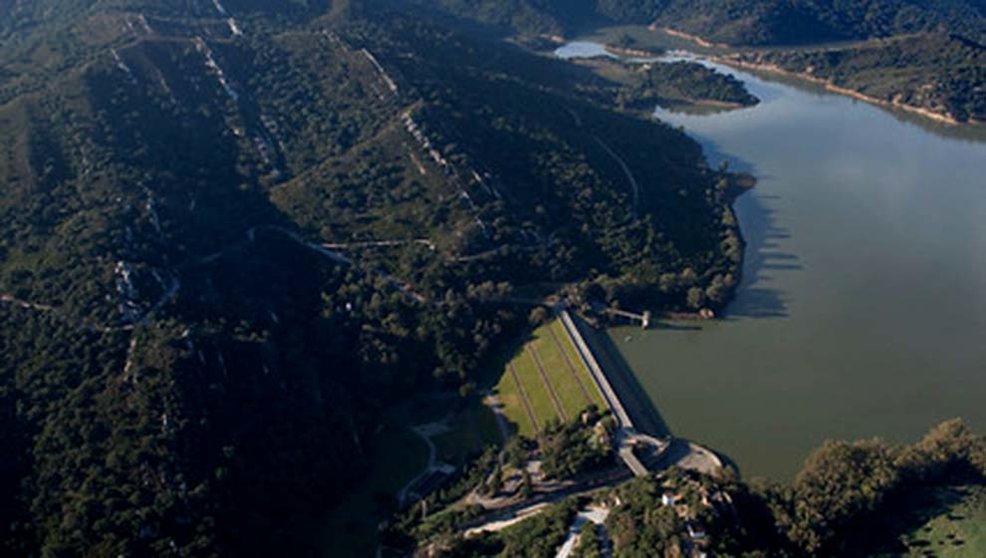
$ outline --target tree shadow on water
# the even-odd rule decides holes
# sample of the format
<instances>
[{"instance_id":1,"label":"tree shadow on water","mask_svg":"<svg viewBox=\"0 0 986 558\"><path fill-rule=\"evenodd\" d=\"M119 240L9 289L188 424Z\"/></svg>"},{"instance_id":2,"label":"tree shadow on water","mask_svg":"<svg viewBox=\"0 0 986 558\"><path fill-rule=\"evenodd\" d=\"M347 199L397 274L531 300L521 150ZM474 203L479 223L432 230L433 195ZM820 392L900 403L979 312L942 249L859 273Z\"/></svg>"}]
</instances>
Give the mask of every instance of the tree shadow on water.
<instances>
[{"instance_id":1,"label":"tree shadow on water","mask_svg":"<svg viewBox=\"0 0 986 558\"><path fill-rule=\"evenodd\" d=\"M679 323L663 321L658 321L650 324L649 329L659 331L699 331L703 328L700 325Z\"/></svg>"},{"instance_id":2,"label":"tree shadow on water","mask_svg":"<svg viewBox=\"0 0 986 558\"><path fill-rule=\"evenodd\" d=\"M740 221L740 230L745 242L743 273L735 298L725 309L726 317L747 318L783 318L789 316L787 299L782 289L771 285L775 273L800 271L804 269L798 255L780 250L782 242L790 239L792 235L788 229L777 224L775 216L777 210L770 207L780 201L781 195L774 193L762 193L756 188L744 194L733 204ZM699 134L689 131L701 144L711 165L716 166L725 161L731 171L749 174L757 179L758 186L775 179L771 176L758 170L755 164L725 152L712 140Z\"/></svg>"},{"instance_id":3,"label":"tree shadow on water","mask_svg":"<svg viewBox=\"0 0 986 558\"><path fill-rule=\"evenodd\" d=\"M777 210L767 207L766 203L778 200L778 195L762 196L755 190L737 203L737 212L740 217L741 231L746 242L742 280L734 300L726 309L727 314L734 317L757 318L783 318L789 315L787 298L783 289L774 285L778 274L805 270L799 255L781 250L783 242L792 238L789 230L776 224L775 214Z\"/></svg>"}]
</instances>

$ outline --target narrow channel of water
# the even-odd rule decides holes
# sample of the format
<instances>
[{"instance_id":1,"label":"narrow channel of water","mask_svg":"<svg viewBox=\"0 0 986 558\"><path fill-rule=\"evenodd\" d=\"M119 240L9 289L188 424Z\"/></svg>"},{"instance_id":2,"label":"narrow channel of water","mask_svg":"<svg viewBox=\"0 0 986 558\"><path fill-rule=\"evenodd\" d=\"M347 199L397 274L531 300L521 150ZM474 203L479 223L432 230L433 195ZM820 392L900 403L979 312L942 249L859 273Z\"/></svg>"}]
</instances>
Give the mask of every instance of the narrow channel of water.
<instances>
[{"instance_id":1,"label":"narrow channel of water","mask_svg":"<svg viewBox=\"0 0 986 558\"><path fill-rule=\"evenodd\" d=\"M745 477L764 476L782 480L794 474L810 450L827 438L852 439L877 436L894 441L911 442L940 420L960 416L978 431L986 430L986 129L957 128L890 111L810 86L724 69L742 79L763 102L754 108L702 116L657 110L657 117L681 127L704 144L711 161L724 160L759 177L757 189L738 200L736 207L748 245L744 281L724 320L704 324L686 323L644 332L624 327L610 334L673 432L715 448L736 461ZM569 45L567 54L596 47Z\"/></svg>"}]
</instances>

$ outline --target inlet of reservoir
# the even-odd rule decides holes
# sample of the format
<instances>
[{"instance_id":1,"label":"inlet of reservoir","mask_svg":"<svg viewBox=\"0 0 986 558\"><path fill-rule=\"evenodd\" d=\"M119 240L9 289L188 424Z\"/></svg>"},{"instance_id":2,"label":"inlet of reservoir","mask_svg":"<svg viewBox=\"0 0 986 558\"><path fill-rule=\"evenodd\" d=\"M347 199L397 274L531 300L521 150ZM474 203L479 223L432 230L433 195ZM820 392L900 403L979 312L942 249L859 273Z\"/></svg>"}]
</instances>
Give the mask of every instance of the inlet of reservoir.
<instances>
[{"instance_id":1,"label":"inlet of reservoir","mask_svg":"<svg viewBox=\"0 0 986 558\"><path fill-rule=\"evenodd\" d=\"M720 451L738 464L744 477L790 478L811 450L827 438L852 439L878 436L893 442L912 442L939 421L958 416L979 432L986 430L986 128L958 128L883 109L814 87L723 68L741 79L763 103L744 110L697 115L658 111L656 117L683 128L703 144L713 165L723 160L758 177L757 189L740 198L735 206L748 244L742 285L722 321L664 324L645 332L630 327L611 330L611 337L672 432Z\"/></svg>"}]
</instances>

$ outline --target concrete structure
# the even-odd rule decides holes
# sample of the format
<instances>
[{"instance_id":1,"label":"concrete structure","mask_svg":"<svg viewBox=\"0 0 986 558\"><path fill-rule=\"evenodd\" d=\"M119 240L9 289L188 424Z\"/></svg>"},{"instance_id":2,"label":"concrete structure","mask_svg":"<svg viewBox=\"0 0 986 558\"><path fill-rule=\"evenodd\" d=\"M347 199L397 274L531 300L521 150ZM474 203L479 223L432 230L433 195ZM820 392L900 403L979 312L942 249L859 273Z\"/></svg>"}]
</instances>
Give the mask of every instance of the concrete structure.
<instances>
[{"instance_id":1,"label":"concrete structure","mask_svg":"<svg viewBox=\"0 0 986 558\"><path fill-rule=\"evenodd\" d=\"M645 311L641 314L638 314L622 310L610 308L603 308L602 312L608 315L620 317L628 319L634 322L639 322L642 329L648 329L650 324L651 316L652 316L650 311Z\"/></svg>"},{"instance_id":2,"label":"concrete structure","mask_svg":"<svg viewBox=\"0 0 986 558\"><path fill-rule=\"evenodd\" d=\"M630 416L627 412L619 396L610 383L606 375L567 309L560 307L558 313L559 317L566 331L573 341L579 353L604 397L617 422L616 442L619 457L636 476L646 476L650 473L634 452L634 448L639 445L651 446L659 455L667 447L667 443L651 436L638 433Z\"/></svg>"},{"instance_id":3,"label":"concrete structure","mask_svg":"<svg viewBox=\"0 0 986 558\"><path fill-rule=\"evenodd\" d=\"M573 317L562 305L556 308L561 322L587 366L618 423L616 435L616 444L619 457L636 476L645 476L650 472L639 456L645 452L649 454L643 458L656 471L672 466L698 471L704 474L714 474L725 465L713 451L694 443L670 437L659 416L652 416L645 407L647 403L634 391L636 387L631 378L620 376L632 372L619 370L619 366L602 348L598 360L586 337L596 334L583 334ZM599 362L600 358L613 369L607 372ZM647 313L638 318L650 318ZM640 423L635 425L634 415ZM656 437L648 432L662 435ZM619 389L625 395L621 398Z\"/></svg>"}]
</instances>

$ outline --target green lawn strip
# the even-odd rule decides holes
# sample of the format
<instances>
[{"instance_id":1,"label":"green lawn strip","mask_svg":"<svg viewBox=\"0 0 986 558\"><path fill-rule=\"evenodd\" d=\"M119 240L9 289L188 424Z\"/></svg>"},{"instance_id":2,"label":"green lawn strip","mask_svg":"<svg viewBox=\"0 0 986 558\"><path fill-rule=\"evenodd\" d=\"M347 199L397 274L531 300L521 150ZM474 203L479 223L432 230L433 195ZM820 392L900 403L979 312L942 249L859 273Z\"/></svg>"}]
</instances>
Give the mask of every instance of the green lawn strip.
<instances>
[{"instance_id":1,"label":"green lawn strip","mask_svg":"<svg viewBox=\"0 0 986 558\"><path fill-rule=\"evenodd\" d=\"M518 384L513 375L508 363L495 389L496 394L502 405L502 411L508 421L516 425L518 433L523 436L532 437L537 430L525 407L525 403Z\"/></svg>"},{"instance_id":2,"label":"green lawn strip","mask_svg":"<svg viewBox=\"0 0 986 558\"><path fill-rule=\"evenodd\" d=\"M602 410L607 409L606 403L582 359L561 323L556 320L534 332L534 339L529 342L537 351L549 383L554 391L560 406L569 419L576 417L587 406L583 389L588 393L590 402ZM494 391L503 407L502 411L509 422L516 426L518 434L532 438L548 420L563 420L556 410L550 393L535 363L531 347L518 347L509 363L504 365ZM524 393L527 397L533 417L529 416L524 404ZM511 364L520 384L514 382L510 369Z\"/></svg>"},{"instance_id":3,"label":"green lawn strip","mask_svg":"<svg viewBox=\"0 0 986 558\"><path fill-rule=\"evenodd\" d=\"M540 357L541 362L568 419L571 420L576 417L586 408L590 405L591 401L587 399L580 386L561 353L546 331L541 331L532 344Z\"/></svg>"},{"instance_id":4,"label":"green lawn strip","mask_svg":"<svg viewBox=\"0 0 986 558\"><path fill-rule=\"evenodd\" d=\"M909 549L907 556L925 556L930 550L936 556L947 558L977 558L986 556L986 486L961 487L964 496L945 511L932 518L904 538ZM947 492L953 492L957 489L951 487L939 489L936 498L945 499Z\"/></svg>"},{"instance_id":5,"label":"green lawn strip","mask_svg":"<svg viewBox=\"0 0 986 558\"><path fill-rule=\"evenodd\" d=\"M541 359L537 345L533 341L526 346L527 351L535 363L535 367L551 399L554 411L560 417L563 422L567 422L570 417L563 406L557 394L553 380L549 376Z\"/></svg>"},{"instance_id":6,"label":"green lawn strip","mask_svg":"<svg viewBox=\"0 0 986 558\"><path fill-rule=\"evenodd\" d=\"M554 324L550 324L540 330L544 337L558 353L563 361L572 381L577 385L582 395L584 405L590 405L593 401L591 393L592 385L586 385L583 379L583 375L579 374L579 369L585 367L580 360L573 360L572 356L565 350L565 346L555 330Z\"/></svg>"},{"instance_id":7,"label":"green lawn strip","mask_svg":"<svg viewBox=\"0 0 986 558\"><path fill-rule=\"evenodd\" d=\"M544 428L547 423L552 420L561 420L555 410L553 401L529 351L525 349L523 353L516 358L513 363L519 379L528 396L533 412L540 427Z\"/></svg>"},{"instance_id":8,"label":"green lawn strip","mask_svg":"<svg viewBox=\"0 0 986 558\"><path fill-rule=\"evenodd\" d=\"M608 406L594 379L593 379L582 358L569 335L560 321L556 320L547 326L552 328L562 347L572 363L577 365L576 370L587 389L594 404L601 410L608 409Z\"/></svg>"}]
</instances>

